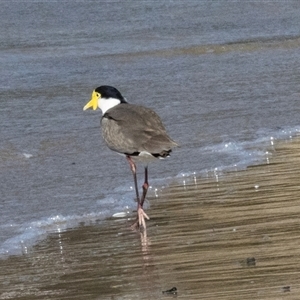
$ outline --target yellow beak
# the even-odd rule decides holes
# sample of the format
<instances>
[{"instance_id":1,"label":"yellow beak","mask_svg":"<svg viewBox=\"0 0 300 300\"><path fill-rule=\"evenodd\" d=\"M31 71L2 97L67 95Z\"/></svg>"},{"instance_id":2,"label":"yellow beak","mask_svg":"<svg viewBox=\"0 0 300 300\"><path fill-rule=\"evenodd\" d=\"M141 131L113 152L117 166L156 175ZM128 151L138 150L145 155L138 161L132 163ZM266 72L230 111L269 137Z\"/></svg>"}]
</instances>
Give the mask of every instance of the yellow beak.
<instances>
[{"instance_id":1,"label":"yellow beak","mask_svg":"<svg viewBox=\"0 0 300 300\"><path fill-rule=\"evenodd\" d=\"M83 108L83 110L85 110L91 107L94 109L92 110L96 110L98 106L98 99L101 98L101 95L94 90L92 93L92 95L91 99Z\"/></svg>"}]
</instances>

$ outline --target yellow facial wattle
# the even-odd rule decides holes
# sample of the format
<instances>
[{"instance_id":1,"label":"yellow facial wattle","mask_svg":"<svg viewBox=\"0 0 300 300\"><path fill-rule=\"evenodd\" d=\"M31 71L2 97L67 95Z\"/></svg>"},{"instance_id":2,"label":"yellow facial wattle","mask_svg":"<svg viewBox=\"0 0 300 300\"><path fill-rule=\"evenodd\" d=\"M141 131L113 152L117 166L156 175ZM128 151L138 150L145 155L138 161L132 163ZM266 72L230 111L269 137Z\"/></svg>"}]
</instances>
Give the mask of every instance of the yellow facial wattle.
<instances>
[{"instance_id":1,"label":"yellow facial wattle","mask_svg":"<svg viewBox=\"0 0 300 300\"><path fill-rule=\"evenodd\" d=\"M101 98L101 95L94 90L92 93L92 95L91 99L83 108L83 110L85 110L91 107L94 109L92 110L96 110L98 106L98 99Z\"/></svg>"}]
</instances>

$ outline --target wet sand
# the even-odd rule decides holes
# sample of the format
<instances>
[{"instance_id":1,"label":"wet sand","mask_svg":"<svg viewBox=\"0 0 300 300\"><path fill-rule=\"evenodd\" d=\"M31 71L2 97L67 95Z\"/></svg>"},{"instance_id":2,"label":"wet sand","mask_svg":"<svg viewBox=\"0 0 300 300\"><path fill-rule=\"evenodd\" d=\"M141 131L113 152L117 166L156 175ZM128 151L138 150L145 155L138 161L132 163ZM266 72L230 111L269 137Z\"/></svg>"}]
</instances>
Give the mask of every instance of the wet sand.
<instances>
[{"instance_id":1,"label":"wet sand","mask_svg":"<svg viewBox=\"0 0 300 300\"><path fill-rule=\"evenodd\" d=\"M147 211L151 218L148 222L147 237L129 229L132 220L122 219L112 219L90 226L84 225L64 232L52 234L22 256L13 256L0 261L0 299L170 299L174 297L184 299L299 299L300 291L300 218L300 139L296 138L291 141L284 141L275 145L274 153L268 164L253 166L241 171L228 173L216 178L193 178L186 186L174 184L163 190L157 198L150 199L151 206ZM177 295L168 295L161 292L172 288L177 287Z\"/></svg>"}]
</instances>

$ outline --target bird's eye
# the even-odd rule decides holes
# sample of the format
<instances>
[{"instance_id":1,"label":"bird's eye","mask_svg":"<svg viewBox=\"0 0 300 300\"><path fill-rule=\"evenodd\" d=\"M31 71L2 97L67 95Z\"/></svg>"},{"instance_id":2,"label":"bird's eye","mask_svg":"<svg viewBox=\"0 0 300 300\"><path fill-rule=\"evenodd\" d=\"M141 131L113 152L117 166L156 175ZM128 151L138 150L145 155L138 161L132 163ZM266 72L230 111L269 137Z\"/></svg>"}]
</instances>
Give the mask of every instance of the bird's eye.
<instances>
[{"instance_id":1,"label":"bird's eye","mask_svg":"<svg viewBox=\"0 0 300 300\"><path fill-rule=\"evenodd\" d=\"M96 93L97 98L100 98L100 94L98 93Z\"/></svg>"}]
</instances>

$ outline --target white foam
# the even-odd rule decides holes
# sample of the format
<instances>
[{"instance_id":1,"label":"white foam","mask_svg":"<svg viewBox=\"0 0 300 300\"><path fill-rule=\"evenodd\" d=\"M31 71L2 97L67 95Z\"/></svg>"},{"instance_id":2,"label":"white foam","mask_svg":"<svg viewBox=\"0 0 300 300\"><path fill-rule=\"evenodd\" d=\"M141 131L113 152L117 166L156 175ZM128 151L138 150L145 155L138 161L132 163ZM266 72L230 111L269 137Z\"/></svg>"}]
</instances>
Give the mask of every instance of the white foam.
<instances>
[{"instance_id":1,"label":"white foam","mask_svg":"<svg viewBox=\"0 0 300 300\"><path fill-rule=\"evenodd\" d=\"M287 139L292 139L300 134L300 126L291 128L291 127L282 128L278 131L264 130L260 130L256 133L257 138L251 141L236 141L231 139L227 140L225 137L223 142L213 145L205 146L198 150L201 155L206 154L222 158L223 160L227 155L228 159L225 161L230 161L231 163L219 163L216 168L213 164L215 161L220 162L222 159L216 159L211 162L212 167L207 169L182 171L176 176L177 180L184 185L193 181L194 176L216 177L220 176L227 171L236 171L244 169L250 165L261 163L269 163L269 160L272 155L272 151L276 141Z\"/></svg>"},{"instance_id":2,"label":"white foam","mask_svg":"<svg viewBox=\"0 0 300 300\"><path fill-rule=\"evenodd\" d=\"M180 184L185 185L195 183L198 175L213 178L218 181L225 171L239 170L243 169L252 164L268 162L272 154L273 148L277 140L284 139L292 139L300 133L300 126L293 128L282 128L277 131L265 130L260 130L256 135L256 139L249 141L238 141L224 138L223 142L213 145L202 147L193 151L199 152L199 157L209 157L213 159L215 155L218 159L208 162L209 168L184 170L180 171L176 177L168 177L151 179L151 186L149 189L149 196L154 197L158 197L162 190L175 180ZM3 224L4 229L11 227L16 234L12 237L6 240L0 247L0 258L8 255L17 254L26 254L29 248L39 240L46 237L50 233L57 232L61 232L69 228L73 228L81 224L92 224L103 220L110 217L127 217L131 211L135 210L137 204L133 201L134 195L131 180L126 178L128 184L118 186L111 191L107 197L97 200L95 212L89 212L79 215L59 215L53 216L36 221L28 222L22 225L16 224ZM258 183L253 189L259 191ZM201 166L201 164L194 164L193 167ZM29 153L27 158L32 157ZM225 163L221 162L223 158ZM145 205L149 205L147 201ZM26 157L25 153L22 154Z\"/></svg>"},{"instance_id":3,"label":"white foam","mask_svg":"<svg viewBox=\"0 0 300 300\"><path fill-rule=\"evenodd\" d=\"M9 255L15 255L26 254L29 248L33 245L39 240L45 238L48 234L56 232L62 232L69 228L73 228L83 223L87 225L95 223L105 219L112 214L107 210L105 211L101 211L90 213L86 213L82 215L77 215L67 216L59 215L28 223L19 228L20 233L11 238L6 240L1 246L0 251L0 258Z\"/></svg>"},{"instance_id":4,"label":"white foam","mask_svg":"<svg viewBox=\"0 0 300 300\"><path fill-rule=\"evenodd\" d=\"M128 216L129 212L130 211L124 211L122 212L118 212L112 215L112 217L117 218L123 218Z\"/></svg>"},{"instance_id":5,"label":"white foam","mask_svg":"<svg viewBox=\"0 0 300 300\"><path fill-rule=\"evenodd\" d=\"M33 155L28 153L23 153L23 156L28 159L33 157Z\"/></svg>"}]
</instances>

